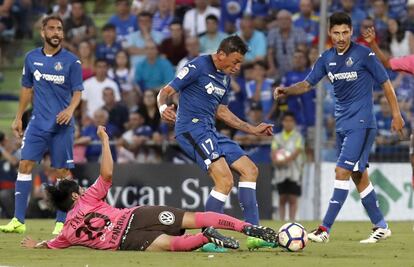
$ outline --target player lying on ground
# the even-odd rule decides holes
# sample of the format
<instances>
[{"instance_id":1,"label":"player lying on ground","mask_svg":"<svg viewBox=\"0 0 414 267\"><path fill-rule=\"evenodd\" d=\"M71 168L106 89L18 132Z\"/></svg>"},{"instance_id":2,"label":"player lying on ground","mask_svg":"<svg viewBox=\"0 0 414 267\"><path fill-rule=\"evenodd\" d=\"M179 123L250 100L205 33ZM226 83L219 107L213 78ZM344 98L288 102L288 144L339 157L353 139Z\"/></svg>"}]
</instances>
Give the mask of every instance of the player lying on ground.
<instances>
[{"instance_id":1,"label":"player lying on ground","mask_svg":"<svg viewBox=\"0 0 414 267\"><path fill-rule=\"evenodd\" d=\"M309 233L308 238L314 242L325 243L329 241L329 233L339 212L347 197L350 186L350 177L353 180L360 195L362 204L375 228L367 239L359 241L363 243L375 243L390 236L391 232L379 207L375 190L369 179L367 168L369 155L376 136L376 121L373 112L373 105L372 94L374 81L381 85L392 111L392 130L401 133L404 123L392 85L384 68L370 49L351 41L352 31L352 20L346 13L338 12L331 15L329 19L329 32L334 47L324 52L319 58L307 78L303 81L285 88L281 87L276 88L274 95L275 99L289 95L298 95L307 92L327 75L333 86L335 98L336 139L338 159L336 165L335 172L334 191L324 218L317 230Z\"/></svg>"},{"instance_id":2,"label":"player lying on ground","mask_svg":"<svg viewBox=\"0 0 414 267\"><path fill-rule=\"evenodd\" d=\"M237 240L221 235L215 228L237 231L247 235L260 238L270 242L275 242L276 234L274 230L266 227L252 225L229 216L212 212L186 212L182 210L170 207L154 206L143 206L126 209L118 209L108 205L104 200L112 184L113 162L109 145L109 139L104 127L99 126L97 132L102 144L102 161L100 169L100 175L93 185L85 191L74 180L63 180L55 186L50 186L46 188L50 202L56 208L67 212L67 218L62 231L58 237L48 241L37 242L27 236L21 243L23 247L32 248L40 248L59 249L74 246L84 246L97 249L155 251L190 251L198 248L207 243L211 242L224 247L236 249L240 246ZM199 229L206 228L202 233L191 235L184 235L185 229Z\"/></svg>"}]
</instances>

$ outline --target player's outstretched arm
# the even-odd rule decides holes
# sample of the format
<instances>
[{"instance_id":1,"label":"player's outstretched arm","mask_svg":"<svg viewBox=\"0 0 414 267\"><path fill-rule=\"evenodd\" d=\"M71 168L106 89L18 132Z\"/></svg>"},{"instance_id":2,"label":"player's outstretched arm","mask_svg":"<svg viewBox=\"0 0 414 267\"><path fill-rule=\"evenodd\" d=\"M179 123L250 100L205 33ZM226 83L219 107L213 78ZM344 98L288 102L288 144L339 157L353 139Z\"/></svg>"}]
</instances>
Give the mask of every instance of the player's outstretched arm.
<instances>
[{"instance_id":1,"label":"player's outstretched arm","mask_svg":"<svg viewBox=\"0 0 414 267\"><path fill-rule=\"evenodd\" d=\"M106 132L106 130L104 126L98 126L97 133L101 141L102 145L102 158L100 168L100 175L105 181L112 182L113 166L113 161L109 143L109 138Z\"/></svg>"},{"instance_id":2,"label":"player's outstretched arm","mask_svg":"<svg viewBox=\"0 0 414 267\"><path fill-rule=\"evenodd\" d=\"M169 97L175 94L176 92L172 86L168 85L163 88L160 91L157 97L157 103L161 117L164 120L169 123L174 124L176 119L176 115L175 108L174 104L173 104L169 106L167 104Z\"/></svg>"},{"instance_id":3,"label":"player's outstretched arm","mask_svg":"<svg viewBox=\"0 0 414 267\"><path fill-rule=\"evenodd\" d=\"M23 135L22 122L22 117L24 112L29 104L32 100L33 93L33 89L31 88L26 87L22 87L20 94L19 106L17 111L16 116L12 124L12 128L14 135L18 138L22 137Z\"/></svg>"},{"instance_id":4,"label":"player's outstretched arm","mask_svg":"<svg viewBox=\"0 0 414 267\"><path fill-rule=\"evenodd\" d=\"M32 237L26 236L21 242L21 246L25 248L46 248L46 249L48 248L47 243L47 241L36 242L36 241L31 238Z\"/></svg>"},{"instance_id":5,"label":"player's outstretched arm","mask_svg":"<svg viewBox=\"0 0 414 267\"><path fill-rule=\"evenodd\" d=\"M386 82L382 84L382 89L383 87L385 97L386 97L391 109L392 115L392 122L391 129L399 134L401 139L403 136L403 128L405 123L402 117L397 100L394 89L389 79Z\"/></svg>"},{"instance_id":6,"label":"player's outstretched arm","mask_svg":"<svg viewBox=\"0 0 414 267\"><path fill-rule=\"evenodd\" d=\"M311 85L307 81L303 81L294 84L288 87L276 87L276 89L274 91L274 99L277 100L278 98L282 98L287 96L290 95L298 95L303 94L307 92L311 89Z\"/></svg>"},{"instance_id":7,"label":"player's outstretched arm","mask_svg":"<svg viewBox=\"0 0 414 267\"><path fill-rule=\"evenodd\" d=\"M245 132L249 134L253 134L259 136L269 136L273 135L273 126L272 124L262 123L256 126L254 126L238 118L235 114L230 111L226 105L219 104L216 115L217 119L221 120L231 127Z\"/></svg>"},{"instance_id":8,"label":"player's outstretched arm","mask_svg":"<svg viewBox=\"0 0 414 267\"><path fill-rule=\"evenodd\" d=\"M59 113L56 117L56 122L61 125L64 124L69 124L76 108L79 104L81 100L82 91L75 91L73 94L71 101L68 107Z\"/></svg>"},{"instance_id":9,"label":"player's outstretched arm","mask_svg":"<svg viewBox=\"0 0 414 267\"><path fill-rule=\"evenodd\" d=\"M389 58L383 53L376 42L376 40L375 29L372 27L370 27L362 34L364 39L369 45L372 50L376 55L383 65L387 68L391 68L390 61L389 63Z\"/></svg>"}]
</instances>

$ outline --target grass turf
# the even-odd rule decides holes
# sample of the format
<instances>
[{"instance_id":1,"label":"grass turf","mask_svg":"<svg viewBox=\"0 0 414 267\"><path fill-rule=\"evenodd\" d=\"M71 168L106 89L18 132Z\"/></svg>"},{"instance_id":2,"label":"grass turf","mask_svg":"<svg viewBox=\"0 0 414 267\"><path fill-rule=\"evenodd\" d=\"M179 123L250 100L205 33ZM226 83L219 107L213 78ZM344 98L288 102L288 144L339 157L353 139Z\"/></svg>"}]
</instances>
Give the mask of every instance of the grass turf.
<instances>
[{"instance_id":1,"label":"grass turf","mask_svg":"<svg viewBox=\"0 0 414 267\"><path fill-rule=\"evenodd\" d=\"M84 267L107 266L198 266L305 266L309 267L314 266L346 266L350 267L363 266L394 266L405 267L414 266L414 243L413 222L390 222L393 235L390 239L377 244L365 245L359 244L359 240L367 237L370 226L369 222L337 222L330 243L326 244L309 243L304 251L296 253L286 252L279 248L275 249L262 249L250 252L246 249L243 236L237 233L223 231L224 233L237 237L241 242L241 249L211 256L211 253L191 252L183 253L163 252L142 252L100 251L77 247L61 250L31 250L20 248L20 241L24 235L0 233L0 266L39 266L43 267L56 266L80 266ZM53 237L50 233L53 227L53 220L27 220L28 229L27 234L37 239L45 239ZM281 222L267 221L263 224L276 228L281 227ZM314 228L317 222L304 222L304 226L308 229ZM8 221L0 220L1 225Z\"/></svg>"}]
</instances>

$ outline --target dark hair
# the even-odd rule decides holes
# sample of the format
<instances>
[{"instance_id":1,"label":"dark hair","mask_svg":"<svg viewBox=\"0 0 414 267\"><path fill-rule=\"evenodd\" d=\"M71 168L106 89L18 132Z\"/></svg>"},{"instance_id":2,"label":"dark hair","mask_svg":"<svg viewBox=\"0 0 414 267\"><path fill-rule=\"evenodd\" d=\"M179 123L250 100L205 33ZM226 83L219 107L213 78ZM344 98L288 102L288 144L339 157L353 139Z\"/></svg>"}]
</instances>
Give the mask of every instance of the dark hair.
<instances>
[{"instance_id":1,"label":"dark hair","mask_svg":"<svg viewBox=\"0 0 414 267\"><path fill-rule=\"evenodd\" d=\"M175 18L170 22L169 26L175 25L179 25L182 26L182 21L180 19L176 18Z\"/></svg>"},{"instance_id":2,"label":"dark hair","mask_svg":"<svg viewBox=\"0 0 414 267\"><path fill-rule=\"evenodd\" d=\"M237 35L232 35L222 40L217 51L222 51L227 55L228 55L235 52L239 53L243 55L248 51L248 48L245 42Z\"/></svg>"},{"instance_id":3,"label":"dark hair","mask_svg":"<svg viewBox=\"0 0 414 267\"><path fill-rule=\"evenodd\" d=\"M127 3L129 6L129 3L130 5L129 0L116 0L115 3L116 4L123 3Z\"/></svg>"},{"instance_id":4,"label":"dark hair","mask_svg":"<svg viewBox=\"0 0 414 267\"><path fill-rule=\"evenodd\" d=\"M217 24L219 20L218 21L218 17L212 14L211 14L207 16L205 20L208 21L208 20L212 20L216 22Z\"/></svg>"},{"instance_id":5,"label":"dark hair","mask_svg":"<svg viewBox=\"0 0 414 267\"><path fill-rule=\"evenodd\" d=\"M139 17L148 17L152 19L153 17L152 13L145 11L143 11L139 13L138 16Z\"/></svg>"},{"instance_id":6,"label":"dark hair","mask_svg":"<svg viewBox=\"0 0 414 267\"><path fill-rule=\"evenodd\" d=\"M395 35L397 42L400 43L404 38L406 33L405 29L401 23L401 21L397 19L393 19L396 21L398 29ZM389 45L392 41L392 36L389 29L387 31L387 43L389 43Z\"/></svg>"},{"instance_id":7,"label":"dark hair","mask_svg":"<svg viewBox=\"0 0 414 267\"><path fill-rule=\"evenodd\" d=\"M79 193L79 187L78 183L73 180L65 179L60 181L55 185L47 185L45 188L47 195L48 202L50 206L50 208L54 209L58 209L62 211L67 212L72 208L74 201L72 198L72 193Z\"/></svg>"},{"instance_id":8,"label":"dark hair","mask_svg":"<svg viewBox=\"0 0 414 267\"><path fill-rule=\"evenodd\" d=\"M285 112L284 112L282 116L282 120L283 120L287 117L289 117L293 118L296 123L296 120L295 113L291 111L287 111Z\"/></svg>"},{"instance_id":9,"label":"dark hair","mask_svg":"<svg viewBox=\"0 0 414 267\"><path fill-rule=\"evenodd\" d=\"M0 143L1 143L5 140L5 136L4 132L0 131Z\"/></svg>"},{"instance_id":10,"label":"dark hair","mask_svg":"<svg viewBox=\"0 0 414 267\"><path fill-rule=\"evenodd\" d=\"M113 30L115 31L116 29L115 25L110 23L105 24L102 28L102 31Z\"/></svg>"},{"instance_id":11,"label":"dark hair","mask_svg":"<svg viewBox=\"0 0 414 267\"><path fill-rule=\"evenodd\" d=\"M128 52L125 50L119 50L115 55L113 70L114 68L114 74L116 77L116 71L118 68L119 67L116 62L116 58L118 54L123 53L126 55L127 60L127 64L126 64L128 69L132 68L131 67L130 57Z\"/></svg>"},{"instance_id":12,"label":"dark hair","mask_svg":"<svg viewBox=\"0 0 414 267\"><path fill-rule=\"evenodd\" d=\"M329 18L329 29L336 25L344 25L342 24L348 25L351 29L352 27L352 22L351 18L347 13L343 12L334 12Z\"/></svg>"},{"instance_id":13,"label":"dark hair","mask_svg":"<svg viewBox=\"0 0 414 267\"><path fill-rule=\"evenodd\" d=\"M63 22L62 18L56 15L48 15L50 16L45 16L47 17L43 18L42 23L42 27L44 28L50 20L57 20L61 22L61 23L63 27Z\"/></svg>"}]
</instances>

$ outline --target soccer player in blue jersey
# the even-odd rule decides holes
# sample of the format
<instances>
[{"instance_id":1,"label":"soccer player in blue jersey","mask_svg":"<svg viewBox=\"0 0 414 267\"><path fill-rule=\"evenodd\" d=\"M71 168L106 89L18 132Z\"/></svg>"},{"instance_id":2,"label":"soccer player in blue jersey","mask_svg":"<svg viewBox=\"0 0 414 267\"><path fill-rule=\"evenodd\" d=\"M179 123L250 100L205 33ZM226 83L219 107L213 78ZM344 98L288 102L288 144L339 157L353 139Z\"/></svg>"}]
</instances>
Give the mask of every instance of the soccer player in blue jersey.
<instances>
[{"instance_id":1,"label":"soccer player in blue jersey","mask_svg":"<svg viewBox=\"0 0 414 267\"><path fill-rule=\"evenodd\" d=\"M69 168L74 168L73 157L74 121L72 116L81 99L82 84L81 63L74 54L62 48L61 44L64 37L62 20L57 16L48 16L42 20L41 36L44 40L44 45L29 52L26 56L22 76L22 86L19 105L15 120L13 121L12 128L17 138L23 137L21 155L15 188L15 211L14 218L6 225L0 226L0 231L8 233L24 233L26 229L25 220L25 215L32 182L32 170L36 162L40 161L47 149L50 153L52 167L57 169L61 178L65 178L70 175ZM33 114L23 136L22 123L22 115L32 100ZM62 228L67 214L57 210L56 224L53 233L58 234Z\"/></svg>"},{"instance_id":2,"label":"soccer player in blue jersey","mask_svg":"<svg viewBox=\"0 0 414 267\"><path fill-rule=\"evenodd\" d=\"M381 85L392 111L392 130L401 132L404 122L399 109L394 90L388 77L387 73L373 52L368 48L351 42L352 30L352 19L345 13L339 12L331 15L329 19L329 33L334 47L326 51L320 56L311 72L304 81L296 83L288 87L277 87L274 94L275 99L289 95L295 95L302 94L308 91L327 75L334 87L334 95L336 99L335 113L337 138L337 152L338 158L335 172L334 191L324 218L320 226L308 235L309 239L316 242L328 242L331 228L348 194L351 176L360 195L362 203L374 227L368 238L360 241L362 243L375 243L390 236L391 232L379 208L374 188L370 182L367 171L369 154L376 135L376 123L373 111L372 93L374 81Z\"/></svg>"},{"instance_id":3,"label":"soccer player in blue jersey","mask_svg":"<svg viewBox=\"0 0 414 267\"><path fill-rule=\"evenodd\" d=\"M176 139L182 150L210 175L214 182L214 186L205 205L205 210L224 213L224 204L233 186L233 178L231 168L240 174L238 196L245 220L253 225L259 225L259 216L256 198L256 182L258 174L258 168L246 155L239 145L226 136L220 134L215 127L216 118L223 121L229 126L247 133L257 135L272 135L272 124L262 123L255 126L241 120L228 109L228 96L230 92L230 76L238 71L248 47L239 37L235 35L226 38L221 43L216 53L209 55L200 56L185 65L178 73L176 78L161 90L158 96L158 104L161 116L166 122L175 123ZM168 98L179 92L179 104L177 114L173 105L167 106Z\"/></svg>"}]
</instances>

